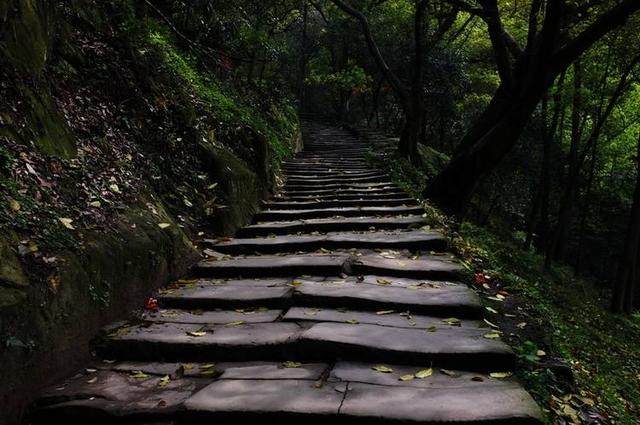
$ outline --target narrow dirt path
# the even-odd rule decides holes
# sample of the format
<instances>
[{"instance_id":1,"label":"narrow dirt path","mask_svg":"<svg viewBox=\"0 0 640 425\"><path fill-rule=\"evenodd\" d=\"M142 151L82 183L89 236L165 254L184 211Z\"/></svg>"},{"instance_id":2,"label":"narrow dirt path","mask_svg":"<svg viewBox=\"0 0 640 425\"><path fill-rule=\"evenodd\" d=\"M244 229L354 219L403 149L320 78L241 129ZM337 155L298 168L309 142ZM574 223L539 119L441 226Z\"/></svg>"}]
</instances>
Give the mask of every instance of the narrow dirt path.
<instances>
[{"instance_id":1,"label":"narrow dirt path","mask_svg":"<svg viewBox=\"0 0 640 425\"><path fill-rule=\"evenodd\" d=\"M483 321L483 309L477 295L459 280L463 268L446 252L447 242L438 232L423 229L422 208L383 174L369 168L363 158L368 146L341 130L311 124L306 129L306 150L284 165L286 184L255 218L255 223L240 230L236 239L225 241L207 240L208 249L220 253L198 265L195 278L179 282L159 293L160 311L146 314L140 323L114 325L100 344L96 364L47 392L38 401L34 417L36 423L94 424L99 423L238 423L251 420L274 421L282 424L330 420L334 423L389 423L540 424L540 411L529 395L508 374L513 371L516 356Z\"/></svg>"}]
</instances>

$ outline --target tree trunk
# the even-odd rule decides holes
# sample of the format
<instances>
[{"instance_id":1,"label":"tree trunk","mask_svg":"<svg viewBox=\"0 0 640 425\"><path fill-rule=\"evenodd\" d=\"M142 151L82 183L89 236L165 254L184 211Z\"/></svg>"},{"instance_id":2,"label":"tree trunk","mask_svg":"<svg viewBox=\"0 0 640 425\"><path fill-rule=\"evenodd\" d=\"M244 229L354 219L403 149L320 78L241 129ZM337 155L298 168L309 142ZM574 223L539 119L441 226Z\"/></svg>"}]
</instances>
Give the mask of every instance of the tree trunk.
<instances>
[{"instance_id":1,"label":"tree trunk","mask_svg":"<svg viewBox=\"0 0 640 425\"><path fill-rule=\"evenodd\" d=\"M636 176L636 184L628 229L626 234L622 256L615 282L614 281L613 295L611 307L612 311L631 314L633 310L633 301L635 289L635 283L638 273L638 259L640 239L640 167ZM640 137L639 137L636 156L636 163L640 158Z\"/></svg>"},{"instance_id":2,"label":"tree trunk","mask_svg":"<svg viewBox=\"0 0 640 425\"><path fill-rule=\"evenodd\" d=\"M530 82L521 95L517 97L509 96L503 86L498 89L493 101L477 123L463 139L467 149L462 149L430 184L425 191L425 197L436 203L448 213L458 215L464 213L470 197L478 182L498 164L511 150L519 138L537 105L553 80L551 72L539 70L535 79L522 77L522 81Z\"/></svg>"},{"instance_id":3,"label":"tree trunk","mask_svg":"<svg viewBox=\"0 0 640 425\"><path fill-rule=\"evenodd\" d=\"M422 110L416 111L412 108L408 108L405 111L405 119L398 147L398 154L407 159L415 166L421 166L422 162L418 150L418 146L422 125L422 121L424 114Z\"/></svg>"}]
</instances>

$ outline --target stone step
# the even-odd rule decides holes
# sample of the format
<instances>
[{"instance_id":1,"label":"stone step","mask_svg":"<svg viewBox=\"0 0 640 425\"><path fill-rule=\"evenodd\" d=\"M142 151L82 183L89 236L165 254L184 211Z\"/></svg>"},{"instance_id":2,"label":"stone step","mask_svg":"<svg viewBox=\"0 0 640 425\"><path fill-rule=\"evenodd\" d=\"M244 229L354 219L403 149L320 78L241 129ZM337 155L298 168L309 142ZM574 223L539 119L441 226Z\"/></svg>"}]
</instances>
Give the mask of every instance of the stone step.
<instances>
[{"instance_id":1,"label":"stone step","mask_svg":"<svg viewBox=\"0 0 640 425\"><path fill-rule=\"evenodd\" d=\"M408 231L395 233L383 232L349 233L336 233L323 235L281 236L267 238L237 239L221 242L214 240L203 241L219 252L233 255L258 253L267 254L304 251L308 252L323 249L329 250L344 249L394 249L399 250L406 249L414 251L421 250L441 251L447 248L447 240L439 233L431 231Z\"/></svg>"},{"instance_id":2,"label":"stone step","mask_svg":"<svg viewBox=\"0 0 640 425\"><path fill-rule=\"evenodd\" d=\"M388 217L395 216L418 215L423 213L422 207L409 207L397 206L395 207L378 207L346 208L321 208L305 210L265 210L256 214L254 218L254 222L278 221L282 221L319 218L340 217L365 217L384 216Z\"/></svg>"},{"instance_id":3,"label":"stone step","mask_svg":"<svg viewBox=\"0 0 640 425\"><path fill-rule=\"evenodd\" d=\"M402 189L395 187L389 187L387 188L361 189L359 188L344 189L340 191L315 189L309 190L283 190L279 195L279 197L288 198L309 198L314 199L323 197L331 199L335 198L340 199L362 199L371 198L380 199L386 196L406 198L407 194Z\"/></svg>"},{"instance_id":4,"label":"stone step","mask_svg":"<svg viewBox=\"0 0 640 425\"><path fill-rule=\"evenodd\" d=\"M397 186L389 181L385 182L360 183L356 182L352 183L347 182L343 183L331 183L322 185L318 185L301 183L285 183L283 187L285 191L315 190L320 190L324 191L331 190L358 189L364 189L387 188L399 189Z\"/></svg>"},{"instance_id":5,"label":"stone step","mask_svg":"<svg viewBox=\"0 0 640 425\"><path fill-rule=\"evenodd\" d=\"M436 370L425 379L400 380L401 376L416 374L421 367L389 364L390 373L381 373L374 370L375 364L339 361L333 368L326 364L304 364L294 368L271 362L218 363L213 370L210 364L192 364L190 369L184 369L184 376L163 382L164 377L173 375L183 365L166 363L116 363L107 370L98 365L99 371L92 373L79 374L41 396L32 419L35 425L58 423L73 425L103 423L150 423L140 419L148 416L155 423L203 423L232 424L251 418L288 425L317 420L331 420L335 423L414 423L437 424L441 423L539 425L544 422L534 401L518 384L510 379L493 379L486 375L467 371L452 371L456 376L450 376Z\"/></svg>"},{"instance_id":6,"label":"stone step","mask_svg":"<svg viewBox=\"0 0 640 425\"><path fill-rule=\"evenodd\" d=\"M142 319L149 322L196 324L227 325L240 322L249 323L267 323L277 321L283 313L283 310L271 310L264 308L257 309L219 310L213 311L195 310L169 309L163 308L156 312L145 312ZM166 298L161 300L161 304L167 304Z\"/></svg>"},{"instance_id":7,"label":"stone step","mask_svg":"<svg viewBox=\"0 0 640 425\"><path fill-rule=\"evenodd\" d=\"M202 261L195 267L195 273L203 277L224 278L239 277L248 278L281 277L305 275L338 276L343 272L343 267L349 258L347 254L331 255L309 254L307 255L270 256L259 256L216 261Z\"/></svg>"},{"instance_id":8,"label":"stone step","mask_svg":"<svg viewBox=\"0 0 640 425\"><path fill-rule=\"evenodd\" d=\"M352 277L337 279L317 277L289 279L231 280L227 281L213 280L200 280L195 283L162 291L158 297L160 304L163 308L180 309L179 314L160 313L152 315L151 321L183 323L221 323L217 320L224 320L223 325L237 320L226 320L228 315L235 312L230 309L238 309L234 314L249 315L271 308L281 309L293 306L350 309L376 312L393 310L398 313L428 314L432 316L464 318L480 318L482 307L476 294L464 284L448 282L429 282L388 277L366 276L362 282ZM226 309L218 312L220 316L216 321L206 322L205 310ZM271 310L271 314L264 317L270 318L278 310Z\"/></svg>"},{"instance_id":9,"label":"stone step","mask_svg":"<svg viewBox=\"0 0 640 425\"><path fill-rule=\"evenodd\" d=\"M322 178L315 177L307 178L295 177L297 178L290 177L286 177L286 185L299 185L320 186L342 184L340 185L356 183L382 183L389 184L390 180L388 176L382 175L380 176L354 177L339 176Z\"/></svg>"},{"instance_id":10,"label":"stone step","mask_svg":"<svg viewBox=\"0 0 640 425\"><path fill-rule=\"evenodd\" d=\"M482 316L483 308L477 295L464 284L454 283L432 282L430 286L419 286L420 281L414 281L412 286L404 287L365 283L355 283L328 279L322 282L315 282L303 279L297 277L293 302L295 306L307 306L321 308L347 308L353 310L365 310L377 312L393 310L398 313L409 312L417 314L426 314L434 316L478 319ZM381 282L392 281L393 277L379 278Z\"/></svg>"},{"instance_id":11,"label":"stone step","mask_svg":"<svg viewBox=\"0 0 640 425\"><path fill-rule=\"evenodd\" d=\"M407 194L401 190L394 190L396 191L367 192L352 192L328 193L317 195L312 194L302 195L288 195L280 194L273 197L271 202L308 202L327 201L350 200L403 200L407 199Z\"/></svg>"},{"instance_id":12,"label":"stone step","mask_svg":"<svg viewBox=\"0 0 640 425\"><path fill-rule=\"evenodd\" d=\"M361 178L364 177L383 177L387 174L372 170L364 171L330 171L326 170L320 171L316 171L302 168L298 171L285 172L285 176L288 178L303 178L307 179L312 178L322 178L345 177Z\"/></svg>"},{"instance_id":13,"label":"stone step","mask_svg":"<svg viewBox=\"0 0 640 425\"><path fill-rule=\"evenodd\" d=\"M242 361L265 360L332 361L338 359L417 365L431 365L448 368L462 368L475 371L510 371L514 368L515 356L508 346L499 340L483 338L486 330L470 328L452 327L446 332L429 332L422 329L412 329L366 324L350 324L330 322L317 323L306 329L293 322L270 323L236 324L230 326L164 323L155 323L122 328L106 337L98 349L103 358L145 361L161 359L165 361Z\"/></svg>"},{"instance_id":14,"label":"stone step","mask_svg":"<svg viewBox=\"0 0 640 425\"><path fill-rule=\"evenodd\" d=\"M415 216L384 218L377 218L373 217L361 218L356 217L348 218L337 218L313 219L296 221L272 222L261 224L250 225L238 230L237 236L243 238L301 233L347 231L365 231L373 228L379 230L384 230L403 229L419 227L425 224L424 220L421 216L413 215Z\"/></svg>"},{"instance_id":15,"label":"stone step","mask_svg":"<svg viewBox=\"0 0 640 425\"><path fill-rule=\"evenodd\" d=\"M314 200L306 202L276 201L272 201L265 203L265 208L271 210L301 210L319 208L355 207L378 206L401 206L418 205L414 199L405 197L396 199L364 199L342 200Z\"/></svg>"}]
</instances>

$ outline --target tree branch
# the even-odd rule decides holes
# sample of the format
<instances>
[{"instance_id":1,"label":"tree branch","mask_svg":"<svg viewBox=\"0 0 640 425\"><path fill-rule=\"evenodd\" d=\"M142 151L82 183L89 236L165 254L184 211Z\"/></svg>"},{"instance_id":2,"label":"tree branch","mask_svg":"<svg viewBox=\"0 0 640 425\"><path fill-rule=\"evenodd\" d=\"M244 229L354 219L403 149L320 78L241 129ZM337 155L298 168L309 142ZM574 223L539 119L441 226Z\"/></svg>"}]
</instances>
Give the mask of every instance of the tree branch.
<instances>
[{"instance_id":1,"label":"tree branch","mask_svg":"<svg viewBox=\"0 0 640 425\"><path fill-rule=\"evenodd\" d=\"M407 90L396 75L390 68L383 57L373 37L367 18L359 11L341 0L331 0L338 8L355 19L359 22L369 50L376 64L380 71L388 81L405 106L408 102L408 97Z\"/></svg>"},{"instance_id":2,"label":"tree branch","mask_svg":"<svg viewBox=\"0 0 640 425\"><path fill-rule=\"evenodd\" d=\"M554 52L550 61L552 66L558 71L567 67L594 44L608 33L624 25L630 16L640 10L640 1L636 0L625 0L602 15L577 36L568 42L561 48Z\"/></svg>"}]
</instances>

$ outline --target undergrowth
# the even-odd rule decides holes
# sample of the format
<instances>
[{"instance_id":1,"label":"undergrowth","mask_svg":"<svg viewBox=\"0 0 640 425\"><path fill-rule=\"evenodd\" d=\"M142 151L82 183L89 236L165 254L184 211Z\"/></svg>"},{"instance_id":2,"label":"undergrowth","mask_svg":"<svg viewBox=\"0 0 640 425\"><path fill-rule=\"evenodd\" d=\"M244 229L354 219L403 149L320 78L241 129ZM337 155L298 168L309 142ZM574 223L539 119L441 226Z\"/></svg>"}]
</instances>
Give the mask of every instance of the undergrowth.
<instances>
[{"instance_id":1,"label":"undergrowth","mask_svg":"<svg viewBox=\"0 0 640 425\"><path fill-rule=\"evenodd\" d=\"M532 250L524 249L517 237L505 238L487 229L466 221L455 223L433 206L425 204L425 215L433 225L444 229L451 239L453 248L468 268L482 276L508 294L507 301L500 303L488 301L498 315L489 314L489 319L500 325L507 341L519 356L518 376L555 423L599 423L636 424L640 422L640 315L629 317L612 314L607 310L608 296L598 283L588 278L576 275L570 267L556 264L548 271L543 270L543 257ZM418 170L405 160L390 155L380 156L370 155L369 159L378 167L386 169L396 183L419 199L432 170Z\"/></svg>"}]
</instances>

